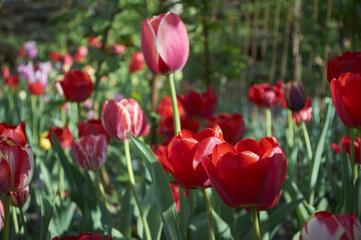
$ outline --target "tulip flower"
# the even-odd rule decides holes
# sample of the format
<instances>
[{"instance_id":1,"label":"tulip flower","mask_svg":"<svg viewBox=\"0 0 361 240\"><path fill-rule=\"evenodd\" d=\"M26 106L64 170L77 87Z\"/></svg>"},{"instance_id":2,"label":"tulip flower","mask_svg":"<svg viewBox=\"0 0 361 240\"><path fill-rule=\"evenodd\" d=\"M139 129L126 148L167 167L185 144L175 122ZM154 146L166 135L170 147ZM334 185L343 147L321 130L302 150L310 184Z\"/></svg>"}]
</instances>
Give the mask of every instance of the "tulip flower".
<instances>
[{"instance_id":1,"label":"tulip flower","mask_svg":"<svg viewBox=\"0 0 361 240\"><path fill-rule=\"evenodd\" d=\"M332 100L335 107L338 115L344 124L348 127L352 128L356 128L361 126L361 97L360 93L361 87L361 77L359 73L347 73L345 74L341 74L338 79L334 78L331 82L331 90Z\"/></svg>"},{"instance_id":2,"label":"tulip flower","mask_svg":"<svg viewBox=\"0 0 361 240\"><path fill-rule=\"evenodd\" d=\"M5 211L4 206L1 200L0 201L0 231L3 229L4 225L4 220L3 222L4 217L4 213Z\"/></svg>"},{"instance_id":3,"label":"tulip flower","mask_svg":"<svg viewBox=\"0 0 361 240\"><path fill-rule=\"evenodd\" d=\"M79 46L78 49L74 55L74 59L76 63L83 63L85 59L85 58L88 54L88 48L85 46Z\"/></svg>"},{"instance_id":4,"label":"tulip flower","mask_svg":"<svg viewBox=\"0 0 361 240\"><path fill-rule=\"evenodd\" d=\"M102 124L105 130L110 137L118 141L121 141L125 139L129 139L128 133L137 136L142 135L142 133L146 133L146 130L148 123L143 119L147 117L144 112L141 108L139 104L136 100L129 98L124 98L117 100L109 100L104 103L102 109L102 116L101 118Z\"/></svg>"},{"instance_id":5,"label":"tulip flower","mask_svg":"<svg viewBox=\"0 0 361 240\"><path fill-rule=\"evenodd\" d=\"M312 115L312 99L310 98L308 98L305 103L305 106L298 112L292 112L292 116L293 120L296 124L296 125L300 125L302 120L306 125L311 119Z\"/></svg>"},{"instance_id":6,"label":"tulip flower","mask_svg":"<svg viewBox=\"0 0 361 240\"><path fill-rule=\"evenodd\" d=\"M223 143L215 146L211 156L203 159L203 165L210 179L213 186L225 204L233 208L246 207L257 207L257 211L273 208L278 202L280 195L281 188L286 177L287 160L285 154L274 137L261 138L259 142L252 139L247 139L239 141L234 147L228 143Z\"/></svg>"},{"instance_id":7,"label":"tulip flower","mask_svg":"<svg viewBox=\"0 0 361 240\"><path fill-rule=\"evenodd\" d=\"M60 52L50 51L52 52L50 52L48 57L52 60L56 62L60 62L62 60L62 56Z\"/></svg>"},{"instance_id":8,"label":"tulip flower","mask_svg":"<svg viewBox=\"0 0 361 240\"><path fill-rule=\"evenodd\" d=\"M297 81L295 82L291 82L283 84L284 98L287 108L293 111L300 111L305 105L306 100L301 81Z\"/></svg>"},{"instance_id":9,"label":"tulip flower","mask_svg":"<svg viewBox=\"0 0 361 240\"><path fill-rule=\"evenodd\" d=\"M335 78L337 79L343 73L351 72L356 73L360 73L361 75L361 52L350 52L348 51L344 53L343 52L342 56L334 56L330 58L327 64L327 78L330 83L331 83L332 79Z\"/></svg>"},{"instance_id":10,"label":"tulip flower","mask_svg":"<svg viewBox=\"0 0 361 240\"><path fill-rule=\"evenodd\" d=\"M86 122L78 122L77 126L78 128L78 134L79 138L90 135L97 135L104 134L106 137L108 144L110 140L110 136L108 135L103 127L101 120L97 120L91 119L93 120L89 120Z\"/></svg>"},{"instance_id":11,"label":"tulip flower","mask_svg":"<svg viewBox=\"0 0 361 240\"><path fill-rule=\"evenodd\" d=\"M70 71L64 74L64 78L60 83L62 87L65 97L68 101L78 102L82 102L89 98L92 92L93 88L93 84L88 73L84 72L80 70L70 70Z\"/></svg>"},{"instance_id":12,"label":"tulip flower","mask_svg":"<svg viewBox=\"0 0 361 240\"><path fill-rule=\"evenodd\" d=\"M29 186L28 186L22 190L15 192L10 192L10 202L12 206L20 208L25 204L29 197Z\"/></svg>"},{"instance_id":13,"label":"tulip flower","mask_svg":"<svg viewBox=\"0 0 361 240\"><path fill-rule=\"evenodd\" d=\"M50 62L42 62L37 65L34 66L31 61L27 65L23 64L20 64L17 69L17 70L21 75L27 82L28 84L28 89L31 94L36 95L42 95L48 83L48 75L50 71L52 68L52 66Z\"/></svg>"},{"instance_id":14,"label":"tulip flower","mask_svg":"<svg viewBox=\"0 0 361 240\"><path fill-rule=\"evenodd\" d=\"M0 137L7 137L11 139L16 143L24 147L25 147L26 141L27 141L25 129L26 127L26 123L23 121L22 120L21 124L15 125L10 125L6 123L0 123Z\"/></svg>"},{"instance_id":15,"label":"tulip flower","mask_svg":"<svg viewBox=\"0 0 361 240\"><path fill-rule=\"evenodd\" d=\"M144 69L144 57L142 52L134 52L131 57L131 58L129 66L129 73L133 73Z\"/></svg>"},{"instance_id":16,"label":"tulip flower","mask_svg":"<svg viewBox=\"0 0 361 240\"><path fill-rule=\"evenodd\" d=\"M40 136L39 144L41 149L44 150L48 151L51 147L51 143L49 137L50 139L49 135L49 131L45 131L41 133Z\"/></svg>"},{"instance_id":17,"label":"tulip flower","mask_svg":"<svg viewBox=\"0 0 361 240\"><path fill-rule=\"evenodd\" d=\"M361 225L356 215L353 213L341 215L335 214L325 211L317 212L310 217L302 228L300 236L300 240L315 239L361 239Z\"/></svg>"},{"instance_id":18,"label":"tulip flower","mask_svg":"<svg viewBox=\"0 0 361 240\"><path fill-rule=\"evenodd\" d=\"M127 48L127 46L122 44L118 44L117 42L114 42L112 46L113 48L113 53L117 55L120 55L124 53ZM143 60L144 62L144 59Z\"/></svg>"},{"instance_id":19,"label":"tulip flower","mask_svg":"<svg viewBox=\"0 0 361 240\"><path fill-rule=\"evenodd\" d=\"M178 15L172 12L166 13L143 20L141 34L141 48L144 55L145 61L151 71L156 74L167 74L183 68L187 61L189 50L189 42L186 27Z\"/></svg>"},{"instance_id":20,"label":"tulip flower","mask_svg":"<svg viewBox=\"0 0 361 240\"><path fill-rule=\"evenodd\" d=\"M37 55L37 49L36 42L34 41L28 41L30 42L25 42L24 45L26 56L32 59L34 59Z\"/></svg>"},{"instance_id":21,"label":"tulip flower","mask_svg":"<svg viewBox=\"0 0 361 240\"><path fill-rule=\"evenodd\" d=\"M331 148L335 150L338 154L342 154L341 153L342 146L348 156L350 157L350 149L351 141L350 137L346 136L341 138L338 144L334 143L331 144ZM361 164L360 144L360 138L358 137L356 137L354 141L354 162L357 164Z\"/></svg>"},{"instance_id":22,"label":"tulip flower","mask_svg":"<svg viewBox=\"0 0 361 240\"><path fill-rule=\"evenodd\" d=\"M6 193L19 191L23 189L28 186L32 178L34 169L34 162L32 150L30 146L25 147L25 148L6 137L0 137L0 193Z\"/></svg>"},{"instance_id":23,"label":"tulip flower","mask_svg":"<svg viewBox=\"0 0 361 240\"><path fill-rule=\"evenodd\" d=\"M65 72L69 71L74 62L73 57L72 58L71 54L67 53L63 56L62 61L62 70Z\"/></svg>"},{"instance_id":24,"label":"tulip flower","mask_svg":"<svg viewBox=\"0 0 361 240\"><path fill-rule=\"evenodd\" d=\"M211 128L215 126L215 125L219 125L223 133L224 140L231 144L234 145L244 137L246 127L245 126L245 122L242 115L238 113L234 113L232 116L227 113L223 113L218 115L209 117L206 123L206 127Z\"/></svg>"},{"instance_id":25,"label":"tulip flower","mask_svg":"<svg viewBox=\"0 0 361 240\"><path fill-rule=\"evenodd\" d=\"M178 183L183 187L187 189L196 188L206 188L211 186L211 184L202 163L202 158L211 154L213 147L220 143L224 142L222 131L219 126L216 126L212 129L208 128L203 130L197 135L190 131L186 130L181 130L178 135L171 140L167 147L161 146L159 148L159 152L160 158Z\"/></svg>"},{"instance_id":26,"label":"tulip flower","mask_svg":"<svg viewBox=\"0 0 361 240\"><path fill-rule=\"evenodd\" d=\"M83 233L77 236L66 236L61 238L61 239L58 237L53 237L52 240L105 240L104 237L97 233L92 233L88 232L90 233ZM113 239L109 234L107 237L107 240L113 240Z\"/></svg>"},{"instance_id":27,"label":"tulip flower","mask_svg":"<svg viewBox=\"0 0 361 240\"><path fill-rule=\"evenodd\" d=\"M86 135L81 137L79 141L73 141L71 145L71 149L74 157L79 166L80 166L86 170L94 170L105 164L107 157L107 140L105 134L101 134L97 135Z\"/></svg>"},{"instance_id":28,"label":"tulip flower","mask_svg":"<svg viewBox=\"0 0 361 240\"><path fill-rule=\"evenodd\" d=\"M19 81L19 76L16 74L11 75L10 72L9 68L6 66L5 65L2 69L3 79L4 77L5 82L11 89L15 90L17 85Z\"/></svg>"},{"instance_id":29,"label":"tulip flower","mask_svg":"<svg viewBox=\"0 0 361 240\"><path fill-rule=\"evenodd\" d=\"M95 47L99 49L102 47L102 43L100 39L97 37L89 36L88 38L87 36L87 41L89 45L90 46Z\"/></svg>"},{"instance_id":30,"label":"tulip flower","mask_svg":"<svg viewBox=\"0 0 361 240\"><path fill-rule=\"evenodd\" d=\"M199 117L206 118L214 114L216 111L218 104L218 97L215 93L214 89L211 85L207 91L202 94L199 93L193 90L189 90L184 93L185 94L178 97L178 98L182 105L188 116L193 117Z\"/></svg>"},{"instance_id":31,"label":"tulip flower","mask_svg":"<svg viewBox=\"0 0 361 240\"><path fill-rule=\"evenodd\" d=\"M273 85L273 86L268 83L258 84L253 84L249 89L249 100L253 102L259 107L265 107L270 108L276 106L277 106L281 103L283 98L283 94L282 81L280 81Z\"/></svg>"},{"instance_id":32,"label":"tulip flower","mask_svg":"<svg viewBox=\"0 0 361 240\"><path fill-rule=\"evenodd\" d=\"M57 139L63 150L69 147L70 147L73 140L73 136L69 129L67 125L63 128L59 127L49 127L49 133L48 137L52 145L54 146L51 135L53 134Z\"/></svg>"}]
</instances>

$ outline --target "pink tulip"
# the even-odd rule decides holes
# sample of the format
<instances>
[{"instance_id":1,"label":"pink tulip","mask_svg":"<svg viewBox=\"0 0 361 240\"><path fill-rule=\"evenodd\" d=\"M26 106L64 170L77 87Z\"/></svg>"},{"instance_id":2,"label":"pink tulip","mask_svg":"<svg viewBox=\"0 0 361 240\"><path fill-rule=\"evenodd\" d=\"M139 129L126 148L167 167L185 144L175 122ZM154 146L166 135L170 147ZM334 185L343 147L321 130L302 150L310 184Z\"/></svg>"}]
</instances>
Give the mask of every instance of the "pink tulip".
<instances>
[{"instance_id":1,"label":"pink tulip","mask_svg":"<svg viewBox=\"0 0 361 240\"><path fill-rule=\"evenodd\" d=\"M27 187L22 190L15 192L11 192L10 195L10 202L12 206L20 208L25 204L29 197L29 184Z\"/></svg>"},{"instance_id":2,"label":"pink tulip","mask_svg":"<svg viewBox=\"0 0 361 240\"><path fill-rule=\"evenodd\" d=\"M144 55L145 61L151 71L156 74L166 74L183 68L187 61L189 50L189 42L186 27L178 15L169 11L168 13L152 17L143 21L141 33L141 47Z\"/></svg>"}]
</instances>

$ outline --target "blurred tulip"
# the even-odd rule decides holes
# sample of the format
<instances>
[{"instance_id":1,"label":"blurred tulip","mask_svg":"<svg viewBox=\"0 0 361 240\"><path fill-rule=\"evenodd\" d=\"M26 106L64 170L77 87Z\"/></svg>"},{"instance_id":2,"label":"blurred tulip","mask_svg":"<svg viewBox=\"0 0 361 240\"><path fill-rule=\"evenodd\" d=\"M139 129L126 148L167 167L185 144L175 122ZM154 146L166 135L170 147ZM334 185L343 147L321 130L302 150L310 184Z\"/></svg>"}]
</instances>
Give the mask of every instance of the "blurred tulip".
<instances>
[{"instance_id":1,"label":"blurred tulip","mask_svg":"<svg viewBox=\"0 0 361 240\"><path fill-rule=\"evenodd\" d=\"M156 145L152 145L151 148L152 151L155 156L162 167L165 173L168 173L169 172L168 169L161 159L159 154L159 150L158 152L160 146ZM165 142L161 144L162 145L165 147L167 146L169 142Z\"/></svg>"},{"instance_id":2,"label":"blurred tulip","mask_svg":"<svg viewBox=\"0 0 361 240\"><path fill-rule=\"evenodd\" d=\"M265 107L270 108L276 106L277 106L281 103L283 98L283 94L282 81L278 81L275 85L271 86L269 83L257 84L253 84L249 89L249 100L253 102L259 107Z\"/></svg>"},{"instance_id":3,"label":"blurred tulip","mask_svg":"<svg viewBox=\"0 0 361 240\"><path fill-rule=\"evenodd\" d=\"M4 79L8 79L6 78L10 77L10 71L8 67L7 66L3 66L2 69L2 74Z\"/></svg>"},{"instance_id":4,"label":"blurred tulip","mask_svg":"<svg viewBox=\"0 0 361 240\"><path fill-rule=\"evenodd\" d=\"M211 154L213 147L220 143L224 142L222 132L219 126L216 126L212 129L208 128L203 130L197 135L187 130L181 130L178 135L171 140L167 147L161 146L159 148L159 152L160 158L178 183L183 187L187 189L196 188L206 188L211 186L211 183L202 164L202 158Z\"/></svg>"},{"instance_id":5,"label":"blurred tulip","mask_svg":"<svg viewBox=\"0 0 361 240\"><path fill-rule=\"evenodd\" d=\"M141 34L141 46L144 57L149 69L156 74L167 74L183 68L187 61L189 50L189 42L186 27L178 15L172 12L166 13L143 20Z\"/></svg>"},{"instance_id":6,"label":"blurred tulip","mask_svg":"<svg viewBox=\"0 0 361 240\"><path fill-rule=\"evenodd\" d=\"M74 55L74 59L76 63L83 63L85 59L85 58L88 54L88 48L85 46L79 46L78 49Z\"/></svg>"},{"instance_id":7,"label":"blurred tulip","mask_svg":"<svg viewBox=\"0 0 361 240\"><path fill-rule=\"evenodd\" d=\"M207 91L202 94L199 93L193 90L189 90L184 93L185 94L178 97L178 98L186 112L188 116L193 117L199 117L206 118L212 115L216 112L218 104L218 97L215 93L214 89L211 85Z\"/></svg>"},{"instance_id":8,"label":"blurred tulip","mask_svg":"<svg viewBox=\"0 0 361 240\"><path fill-rule=\"evenodd\" d=\"M25 53L25 48L22 46L21 45L18 49L18 53L20 58L21 58L25 57L26 51Z\"/></svg>"},{"instance_id":9,"label":"blurred tulip","mask_svg":"<svg viewBox=\"0 0 361 240\"><path fill-rule=\"evenodd\" d=\"M223 143L215 146L211 156L203 158L203 164L214 188L225 204L233 208L256 206L258 211L273 208L278 202L280 195L281 188L286 177L287 160L285 154L278 144L276 138L270 137L262 138L258 141L251 139L240 140L234 147L228 143Z\"/></svg>"},{"instance_id":10,"label":"blurred tulip","mask_svg":"<svg viewBox=\"0 0 361 240\"><path fill-rule=\"evenodd\" d=\"M331 82L331 92L333 104L339 117L346 126L352 128L356 128L361 126L361 90L361 77L359 73L347 73L345 74L341 74L338 79L334 78Z\"/></svg>"},{"instance_id":11,"label":"blurred tulip","mask_svg":"<svg viewBox=\"0 0 361 240\"><path fill-rule=\"evenodd\" d=\"M0 233L4 226L4 220L2 220L6 217L4 215L5 213L4 206L1 200L0 201Z\"/></svg>"},{"instance_id":12,"label":"blurred tulip","mask_svg":"<svg viewBox=\"0 0 361 240\"><path fill-rule=\"evenodd\" d=\"M52 68L52 66L50 62L42 62L34 66L32 62L30 62L26 65L27 64L20 64L17 69L17 70L26 81L27 81L28 85L28 89L31 94L35 95L39 95L43 94L44 90L48 83L48 75L50 72Z\"/></svg>"},{"instance_id":13,"label":"blurred tulip","mask_svg":"<svg viewBox=\"0 0 361 240\"><path fill-rule=\"evenodd\" d=\"M302 120L306 125L311 119L312 115L312 99L310 98L309 97L306 101L305 106L298 112L292 112L292 116L293 120L296 124L296 125L300 125Z\"/></svg>"},{"instance_id":14,"label":"blurred tulip","mask_svg":"<svg viewBox=\"0 0 361 240\"><path fill-rule=\"evenodd\" d=\"M98 48L99 50L102 46L102 43L99 38L91 36L89 36L88 38L87 36L87 41L89 45L89 46Z\"/></svg>"},{"instance_id":15,"label":"blurred tulip","mask_svg":"<svg viewBox=\"0 0 361 240\"><path fill-rule=\"evenodd\" d=\"M36 42L34 41L28 41L30 42L25 42L24 45L26 56L32 59L34 59L37 55L37 49Z\"/></svg>"},{"instance_id":16,"label":"blurred tulip","mask_svg":"<svg viewBox=\"0 0 361 240\"><path fill-rule=\"evenodd\" d=\"M53 237L52 240L105 240L104 237L99 234L95 233L83 233L77 236L66 236L59 239L59 237ZM108 234L107 240L113 240L113 238L109 235Z\"/></svg>"},{"instance_id":17,"label":"blurred tulip","mask_svg":"<svg viewBox=\"0 0 361 240\"><path fill-rule=\"evenodd\" d=\"M88 73L84 72L80 70L70 70L70 71L64 74L64 79L60 83L62 87L64 94L65 98L69 101L78 102L82 102L89 98L92 92L93 88L93 84Z\"/></svg>"},{"instance_id":18,"label":"blurred tulip","mask_svg":"<svg viewBox=\"0 0 361 240\"><path fill-rule=\"evenodd\" d=\"M294 82L290 82L283 84L284 98L287 108L293 111L300 111L305 105L306 100L301 81L298 81Z\"/></svg>"},{"instance_id":19,"label":"blurred tulip","mask_svg":"<svg viewBox=\"0 0 361 240\"><path fill-rule=\"evenodd\" d=\"M103 127L110 137L118 141L121 141L125 139L129 139L127 132L135 136L138 136L142 134L148 122L143 119L147 117L144 112L141 108L139 104L136 100L129 98L123 98L119 100L109 100L104 103L102 109L102 117L101 119Z\"/></svg>"},{"instance_id":20,"label":"blurred tulip","mask_svg":"<svg viewBox=\"0 0 361 240\"><path fill-rule=\"evenodd\" d=\"M69 129L67 125L63 128L57 127L49 127L49 135L48 137L53 147L55 145L53 144L51 134L53 134L57 139L63 150L69 147L70 147L73 140L73 136Z\"/></svg>"},{"instance_id":21,"label":"blurred tulip","mask_svg":"<svg viewBox=\"0 0 361 240\"><path fill-rule=\"evenodd\" d=\"M169 183L171 184L170 185L172 192L173 198L175 202L176 208L178 212L180 211L180 207L179 192L179 184L178 186L177 182L173 181ZM189 193L189 191L187 188L184 192L184 196L187 197L188 197Z\"/></svg>"},{"instance_id":22,"label":"blurred tulip","mask_svg":"<svg viewBox=\"0 0 361 240\"><path fill-rule=\"evenodd\" d=\"M105 134L100 134L98 135L86 135L81 137L79 141L73 141L71 145L71 149L74 157L78 165L87 170L94 170L105 164L107 157L107 140Z\"/></svg>"},{"instance_id":23,"label":"blurred tulip","mask_svg":"<svg viewBox=\"0 0 361 240\"><path fill-rule=\"evenodd\" d=\"M15 90L19 81L19 76L17 74L13 74L15 75L12 75L9 77L5 79L5 83L12 89Z\"/></svg>"},{"instance_id":24,"label":"blurred tulip","mask_svg":"<svg viewBox=\"0 0 361 240\"><path fill-rule=\"evenodd\" d=\"M343 73L351 72L356 73L360 73L361 75L361 52L350 52L348 51L344 53L343 52L342 56L334 56L329 59L327 65L327 78L330 83L331 83L332 79L335 78L337 79Z\"/></svg>"},{"instance_id":25,"label":"blurred tulip","mask_svg":"<svg viewBox=\"0 0 361 240\"><path fill-rule=\"evenodd\" d=\"M42 134L41 132L39 144L41 149L44 150L48 151L51 147L51 143L49 139L49 133L48 131L44 131Z\"/></svg>"},{"instance_id":26,"label":"blurred tulip","mask_svg":"<svg viewBox=\"0 0 361 240\"><path fill-rule=\"evenodd\" d=\"M0 137L0 193L8 193L12 191L16 192L21 190L28 186L32 178L34 169L34 162L32 150L30 146L25 147L25 148L6 137Z\"/></svg>"},{"instance_id":27,"label":"blurred tulip","mask_svg":"<svg viewBox=\"0 0 361 240\"><path fill-rule=\"evenodd\" d=\"M51 51L49 54L49 58L54 61L57 62L61 61L62 60L62 56L60 52Z\"/></svg>"},{"instance_id":28,"label":"blurred tulip","mask_svg":"<svg viewBox=\"0 0 361 240\"><path fill-rule=\"evenodd\" d=\"M127 46L122 44L118 44L117 42L114 42L112 46L113 48L113 53L117 55L120 55L124 53L127 48Z\"/></svg>"},{"instance_id":29,"label":"blurred tulip","mask_svg":"<svg viewBox=\"0 0 361 240\"><path fill-rule=\"evenodd\" d=\"M63 65L62 64L62 69L64 72L68 72L72 66L74 61L73 62L73 57L70 55L72 54L66 53L63 57L62 61Z\"/></svg>"},{"instance_id":30,"label":"blurred tulip","mask_svg":"<svg viewBox=\"0 0 361 240\"><path fill-rule=\"evenodd\" d=\"M356 215L353 213L341 215L335 214L325 211L321 211L313 214L307 221L303 227L300 234L300 240L317 239L321 240L324 239L361 239L361 225Z\"/></svg>"},{"instance_id":31,"label":"blurred tulip","mask_svg":"<svg viewBox=\"0 0 361 240\"><path fill-rule=\"evenodd\" d=\"M27 187L22 190L15 192L10 192L10 202L12 206L20 208L25 204L29 197L29 184Z\"/></svg>"},{"instance_id":32,"label":"blurred tulip","mask_svg":"<svg viewBox=\"0 0 361 240\"><path fill-rule=\"evenodd\" d=\"M233 145L235 144L243 138L246 130L245 123L242 115L238 113L234 113L232 116L227 113L223 113L218 115L209 117L206 123L206 127L211 128L212 128L216 125L219 125L223 133L224 140Z\"/></svg>"},{"instance_id":33,"label":"blurred tulip","mask_svg":"<svg viewBox=\"0 0 361 240\"><path fill-rule=\"evenodd\" d=\"M348 156L350 157L350 146L351 141L350 137L346 136L345 136L341 138L338 144L334 143L331 144L331 148L337 151L338 154L342 154L341 153L342 146ZM354 141L354 162L357 164L361 164L360 145L360 138L358 137L356 137Z\"/></svg>"},{"instance_id":34,"label":"blurred tulip","mask_svg":"<svg viewBox=\"0 0 361 240\"><path fill-rule=\"evenodd\" d=\"M172 101L170 96L166 96L160 100L158 108L157 107L156 111L160 116L161 118L166 119L170 117L174 118L173 117L173 114ZM178 111L181 119L182 118L186 115L186 113L184 109L179 100L178 98L177 100Z\"/></svg>"},{"instance_id":35,"label":"blurred tulip","mask_svg":"<svg viewBox=\"0 0 361 240\"><path fill-rule=\"evenodd\" d=\"M25 147L27 139L26 136L25 127L26 129L26 124L23 120L20 124L16 125L10 125L6 123L0 123L0 137L7 137L14 141L16 143L24 147Z\"/></svg>"},{"instance_id":36,"label":"blurred tulip","mask_svg":"<svg viewBox=\"0 0 361 240\"><path fill-rule=\"evenodd\" d=\"M78 134L79 138L90 135L97 135L104 134L106 137L108 143L110 140L110 136L108 135L103 127L101 120L97 120L91 119L93 120L89 120L86 122L81 121L80 123L79 121L77 125L78 129Z\"/></svg>"},{"instance_id":37,"label":"blurred tulip","mask_svg":"<svg viewBox=\"0 0 361 240\"><path fill-rule=\"evenodd\" d=\"M159 127L157 130L158 133L163 136L164 140L169 142L174 136L174 122L173 117L174 116L163 119L164 118L159 119ZM190 118L185 115L186 116L181 117L181 129L186 129L194 133L198 132L200 128L200 121L195 119Z\"/></svg>"},{"instance_id":38,"label":"blurred tulip","mask_svg":"<svg viewBox=\"0 0 361 240\"><path fill-rule=\"evenodd\" d=\"M130 63L129 66L129 72L132 73L139 71L144 69L144 57L142 52L134 52L131 57Z\"/></svg>"}]
</instances>

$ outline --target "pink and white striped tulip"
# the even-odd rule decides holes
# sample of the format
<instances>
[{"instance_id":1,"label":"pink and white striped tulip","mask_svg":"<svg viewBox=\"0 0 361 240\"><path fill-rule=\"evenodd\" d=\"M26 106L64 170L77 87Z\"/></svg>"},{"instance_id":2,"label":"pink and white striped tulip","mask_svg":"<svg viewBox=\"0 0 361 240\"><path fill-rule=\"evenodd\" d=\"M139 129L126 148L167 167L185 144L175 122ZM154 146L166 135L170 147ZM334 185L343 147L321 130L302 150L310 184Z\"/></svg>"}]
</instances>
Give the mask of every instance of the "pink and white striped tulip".
<instances>
[{"instance_id":1,"label":"pink and white striped tulip","mask_svg":"<svg viewBox=\"0 0 361 240\"><path fill-rule=\"evenodd\" d=\"M145 61L151 71L156 74L167 74L183 68L187 61L189 52L189 42L186 27L178 15L172 12L168 12L168 13L155 16L144 20L142 24L141 37L141 48L144 55Z\"/></svg>"},{"instance_id":2,"label":"pink and white striped tulip","mask_svg":"<svg viewBox=\"0 0 361 240\"><path fill-rule=\"evenodd\" d=\"M12 206L20 208L25 204L29 197L29 184L27 187L22 190L15 192L10 192L10 202Z\"/></svg>"}]
</instances>

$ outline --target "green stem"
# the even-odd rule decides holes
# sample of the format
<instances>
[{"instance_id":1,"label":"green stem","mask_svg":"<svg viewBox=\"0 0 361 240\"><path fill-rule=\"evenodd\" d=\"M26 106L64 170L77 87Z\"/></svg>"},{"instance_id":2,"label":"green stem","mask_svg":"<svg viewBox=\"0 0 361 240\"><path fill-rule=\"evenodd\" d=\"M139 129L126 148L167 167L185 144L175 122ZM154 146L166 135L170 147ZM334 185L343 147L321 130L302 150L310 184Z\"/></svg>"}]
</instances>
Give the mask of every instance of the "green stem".
<instances>
[{"instance_id":1,"label":"green stem","mask_svg":"<svg viewBox=\"0 0 361 240\"><path fill-rule=\"evenodd\" d=\"M61 107L61 120L63 124L64 127L66 124L66 116L65 107L63 104Z\"/></svg>"},{"instance_id":2,"label":"green stem","mask_svg":"<svg viewBox=\"0 0 361 240\"><path fill-rule=\"evenodd\" d=\"M96 169L98 170L94 170L95 176L96 176L96 180L98 185L98 188L102 198L103 198L105 205L106 208L111 222L112 226L115 227L115 225L110 209L106 196L106 194L102 183L100 177L100 169Z\"/></svg>"},{"instance_id":3,"label":"green stem","mask_svg":"<svg viewBox=\"0 0 361 240\"><path fill-rule=\"evenodd\" d=\"M10 88L9 86L8 88L6 88L7 90L9 103L10 111L15 111L14 106L15 106L14 103L14 96L13 92Z\"/></svg>"},{"instance_id":4,"label":"green stem","mask_svg":"<svg viewBox=\"0 0 361 240\"><path fill-rule=\"evenodd\" d=\"M170 86L172 103L173 113L174 123L174 127L175 135L178 135L178 132L181 131L181 127L179 113L178 109L176 91L174 81L174 75L172 72L168 77Z\"/></svg>"},{"instance_id":5,"label":"green stem","mask_svg":"<svg viewBox=\"0 0 361 240\"><path fill-rule=\"evenodd\" d=\"M271 115L271 110L270 108L266 108L266 116L267 126L267 130L266 135L268 136L272 136L272 130Z\"/></svg>"},{"instance_id":6,"label":"green stem","mask_svg":"<svg viewBox=\"0 0 361 240\"><path fill-rule=\"evenodd\" d=\"M141 220L143 224L145 235L145 239L150 240L151 240L151 236L149 227L147 221L145 217L136 191L135 184L134 172L133 171L131 160L129 145L129 142L126 138L124 141L125 155L127 164L127 168L129 176L132 191L141 219Z\"/></svg>"},{"instance_id":7,"label":"green stem","mask_svg":"<svg viewBox=\"0 0 361 240\"><path fill-rule=\"evenodd\" d=\"M351 169L353 170L352 173L355 183L358 177L357 168L355 162L355 150L354 143L356 136L356 134L352 127L351 129L350 127L350 157Z\"/></svg>"},{"instance_id":8,"label":"green stem","mask_svg":"<svg viewBox=\"0 0 361 240\"><path fill-rule=\"evenodd\" d=\"M207 189L203 189L203 191L205 199L206 209L208 220L209 240L215 240L215 237L213 227L213 226L212 208L209 195Z\"/></svg>"},{"instance_id":9,"label":"green stem","mask_svg":"<svg viewBox=\"0 0 361 240\"><path fill-rule=\"evenodd\" d=\"M11 210L13 218L14 228L16 236L19 232L19 228L18 221L16 213L16 209L13 205L11 208Z\"/></svg>"},{"instance_id":10,"label":"green stem","mask_svg":"<svg viewBox=\"0 0 361 240\"><path fill-rule=\"evenodd\" d=\"M28 231L27 229L26 222L24 214L21 207L20 209L19 207L20 212L21 220L22 218L22 223L24 228L25 238L27 240L29 239Z\"/></svg>"},{"instance_id":11,"label":"green stem","mask_svg":"<svg viewBox=\"0 0 361 240\"><path fill-rule=\"evenodd\" d=\"M78 122L81 121L81 109L80 102L78 102L76 103L77 107L77 111L78 117L77 115L78 119Z\"/></svg>"},{"instance_id":12,"label":"green stem","mask_svg":"<svg viewBox=\"0 0 361 240\"><path fill-rule=\"evenodd\" d=\"M287 111L288 116L288 120L289 136L290 140L289 142L291 149L294 145L294 136L293 125L292 112L289 108Z\"/></svg>"},{"instance_id":13,"label":"green stem","mask_svg":"<svg viewBox=\"0 0 361 240\"><path fill-rule=\"evenodd\" d=\"M4 209L4 214L5 216L4 221L3 236L3 240L9 240L9 236L10 216L10 192L6 194Z\"/></svg>"},{"instance_id":14,"label":"green stem","mask_svg":"<svg viewBox=\"0 0 361 240\"><path fill-rule=\"evenodd\" d=\"M64 169L62 165L60 163L59 168L59 188L60 196L60 200L63 201L65 197L64 182Z\"/></svg>"},{"instance_id":15,"label":"green stem","mask_svg":"<svg viewBox=\"0 0 361 240\"><path fill-rule=\"evenodd\" d=\"M261 239L260 228L259 223L257 210L256 206L252 206L250 207L251 211L252 220L253 224L254 236L256 240L260 240Z\"/></svg>"},{"instance_id":16,"label":"green stem","mask_svg":"<svg viewBox=\"0 0 361 240\"><path fill-rule=\"evenodd\" d=\"M36 103L37 99L35 95L31 95L31 101L32 115L33 117L32 122L33 120L32 124L33 130L32 128L33 136L33 144L36 145L37 145L37 137L38 133L37 124L37 116L38 116L37 112Z\"/></svg>"},{"instance_id":17,"label":"green stem","mask_svg":"<svg viewBox=\"0 0 361 240\"><path fill-rule=\"evenodd\" d=\"M307 151L309 161L310 160L312 160L313 152L312 154L312 149L309 137L308 131L305 123L303 122L305 121L301 121L301 124L305 140Z\"/></svg>"}]
</instances>

